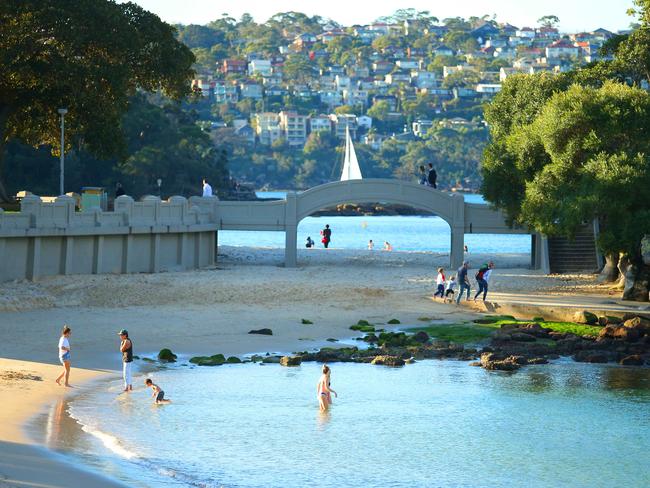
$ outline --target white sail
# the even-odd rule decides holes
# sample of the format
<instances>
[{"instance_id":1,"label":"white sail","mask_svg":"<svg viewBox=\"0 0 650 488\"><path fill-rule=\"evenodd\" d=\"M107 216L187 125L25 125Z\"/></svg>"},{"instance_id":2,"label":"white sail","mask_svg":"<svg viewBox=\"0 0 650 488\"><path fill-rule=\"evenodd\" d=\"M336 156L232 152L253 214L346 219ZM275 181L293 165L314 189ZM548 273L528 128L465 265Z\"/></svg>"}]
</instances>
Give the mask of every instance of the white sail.
<instances>
[{"instance_id":1,"label":"white sail","mask_svg":"<svg viewBox=\"0 0 650 488\"><path fill-rule=\"evenodd\" d=\"M346 134L345 157L340 181L344 181L356 179L362 179L361 171L350 135L349 127L346 127Z\"/></svg>"}]
</instances>

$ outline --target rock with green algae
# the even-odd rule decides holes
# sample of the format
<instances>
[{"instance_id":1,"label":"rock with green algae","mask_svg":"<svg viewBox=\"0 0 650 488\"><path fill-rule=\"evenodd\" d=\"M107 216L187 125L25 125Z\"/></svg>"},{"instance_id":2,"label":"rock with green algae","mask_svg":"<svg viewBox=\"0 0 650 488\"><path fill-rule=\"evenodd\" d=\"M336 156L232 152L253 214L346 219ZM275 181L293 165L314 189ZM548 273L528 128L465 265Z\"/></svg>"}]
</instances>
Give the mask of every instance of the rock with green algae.
<instances>
[{"instance_id":1,"label":"rock with green algae","mask_svg":"<svg viewBox=\"0 0 650 488\"><path fill-rule=\"evenodd\" d=\"M222 354L217 354L210 356L202 356L192 357L189 361L190 363L195 364L201 366L214 366L223 365L226 361L226 357Z\"/></svg>"},{"instance_id":2,"label":"rock with green algae","mask_svg":"<svg viewBox=\"0 0 650 488\"><path fill-rule=\"evenodd\" d=\"M388 321L387 324L394 325L401 324L400 320L393 318Z\"/></svg>"},{"instance_id":3,"label":"rock with green algae","mask_svg":"<svg viewBox=\"0 0 650 488\"><path fill-rule=\"evenodd\" d=\"M231 356L227 358L226 362L232 364L237 364L242 363L242 360L239 358L235 356Z\"/></svg>"},{"instance_id":4,"label":"rock with green algae","mask_svg":"<svg viewBox=\"0 0 650 488\"><path fill-rule=\"evenodd\" d=\"M158 354L158 360L162 362L176 362L177 356L171 350L167 348L162 348Z\"/></svg>"}]
</instances>

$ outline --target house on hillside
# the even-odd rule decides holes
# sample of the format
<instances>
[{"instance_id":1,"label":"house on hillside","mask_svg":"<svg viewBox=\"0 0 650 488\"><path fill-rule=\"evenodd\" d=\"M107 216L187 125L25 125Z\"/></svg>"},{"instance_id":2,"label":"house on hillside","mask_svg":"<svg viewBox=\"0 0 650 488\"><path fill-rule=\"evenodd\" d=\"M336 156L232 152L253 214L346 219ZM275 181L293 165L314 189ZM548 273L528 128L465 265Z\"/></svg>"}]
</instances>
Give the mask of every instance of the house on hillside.
<instances>
[{"instance_id":1,"label":"house on hillside","mask_svg":"<svg viewBox=\"0 0 650 488\"><path fill-rule=\"evenodd\" d=\"M234 103L238 102L239 98L238 90L236 85L231 84L224 82L217 82L214 87L215 101L218 103Z\"/></svg>"},{"instance_id":2,"label":"house on hillside","mask_svg":"<svg viewBox=\"0 0 650 488\"><path fill-rule=\"evenodd\" d=\"M331 132L332 126L332 121L328 115L321 114L319 115L311 116L309 120L309 128L310 132Z\"/></svg>"},{"instance_id":3,"label":"house on hillside","mask_svg":"<svg viewBox=\"0 0 650 488\"><path fill-rule=\"evenodd\" d=\"M247 61L238 59L226 59L222 61L221 71L225 74L243 74L247 72Z\"/></svg>"},{"instance_id":4,"label":"house on hillside","mask_svg":"<svg viewBox=\"0 0 650 488\"><path fill-rule=\"evenodd\" d=\"M279 114L279 119L280 127L283 132L284 137L288 144L292 146L302 146L305 144L307 136L308 118L306 115L301 115L294 111L281 111Z\"/></svg>"},{"instance_id":5,"label":"house on hillside","mask_svg":"<svg viewBox=\"0 0 650 488\"><path fill-rule=\"evenodd\" d=\"M252 59L248 64L248 73L250 77L255 74L259 74L263 76L270 76L272 73L272 64L270 60L264 59Z\"/></svg>"},{"instance_id":6,"label":"house on hillside","mask_svg":"<svg viewBox=\"0 0 650 488\"><path fill-rule=\"evenodd\" d=\"M371 117L367 115L362 115L358 117L357 118L357 124L359 128L362 128L366 130L370 130L372 127L372 121L373 121L372 117Z\"/></svg>"},{"instance_id":7,"label":"house on hillside","mask_svg":"<svg viewBox=\"0 0 650 488\"><path fill-rule=\"evenodd\" d=\"M256 132L260 144L265 145L270 145L282 137L282 131L279 122L279 118L278 114L271 112L266 112L264 113L258 113L254 115Z\"/></svg>"},{"instance_id":8,"label":"house on hillside","mask_svg":"<svg viewBox=\"0 0 650 488\"><path fill-rule=\"evenodd\" d=\"M437 82L437 77L436 73L428 71L419 70L411 71L411 83L416 87L421 89L436 86Z\"/></svg>"},{"instance_id":9,"label":"house on hillside","mask_svg":"<svg viewBox=\"0 0 650 488\"><path fill-rule=\"evenodd\" d=\"M240 90L240 94L242 98L246 98L259 99L263 98L263 89L261 84L253 82L242 82L239 86Z\"/></svg>"},{"instance_id":10,"label":"house on hillside","mask_svg":"<svg viewBox=\"0 0 650 488\"><path fill-rule=\"evenodd\" d=\"M255 130L247 123L234 129L234 134L246 142L251 143L251 144L255 142L256 136Z\"/></svg>"},{"instance_id":11,"label":"house on hillside","mask_svg":"<svg viewBox=\"0 0 650 488\"><path fill-rule=\"evenodd\" d=\"M310 49L317 41L316 35L309 33L304 33L295 37L292 44L292 47L297 50L301 51Z\"/></svg>"},{"instance_id":12,"label":"house on hillside","mask_svg":"<svg viewBox=\"0 0 650 488\"><path fill-rule=\"evenodd\" d=\"M393 85L405 83L410 83L410 73L405 71L396 71L391 73L386 74L384 79L389 85Z\"/></svg>"},{"instance_id":13,"label":"house on hillside","mask_svg":"<svg viewBox=\"0 0 650 488\"><path fill-rule=\"evenodd\" d=\"M432 49L432 54L435 56L453 56L455 55L455 51L443 44L442 44Z\"/></svg>"},{"instance_id":14,"label":"house on hillside","mask_svg":"<svg viewBox=\"0 0 650 488\"><path fill-rule=\"evenodd\" d=\"M416 137L423 138L431 127L433 126L433 121L426 119L418 119L412 123L412 132Z\"/></svg>"},{"instance_id":15,"label":"house on hillside","mask_svg":"<svg viewBox=\"0 0 650 488\"><path fill-rule=\"evenodd\" d=\"M381 60L372 63L372 69L374 74L379 75L384 75L392 71L395 66L393 62L385 60Z\"/></svg>"},{"instance_id":16,"label":"house on hillside","mask_svg":"<svg viewBox=\"0 0 650 488\"><path fill-rule=\"evenodd\" d=\"M343 98L346 104L354 106L360 105L361 106L366 107L368 102L368 96L369 92L367 90L363 90L355 88L348 89L343 89Z\"/></svg>"},{"instance_id":17,"label":"house on hillside","mask_svg":"<svg viewBox=\"0 0 650 488\"><path fill-rule=\"evenodd\" d=\"M497 26L496 26L491 22L485 22L470 31L470 35L476 39L486 39L495 36L499 36L500 32Z\"/></svg>"},{"instance_id":18,"label":"house on hillside","mask_svg":"<svg viewBox=\"0 0 650 488\"><path fill-rule=\"evenodd\" d=\"M580 49L570 42L564 39L560 39L547 46L545 50L546 54L546 58L550 60L560 58L578 58L580 55Z\"/></svg>"},{"instance_id":19,"label":"house on hillside","mask_svg":"<svg viewBox=\"0 0 650 488\"><path fill-rule=\"evenodd\" d=\"M388 103L389 109L390 111L394 111L397 109L398 101L397 97L393 95L374 95L372 98L372 103L373 105L379 102L384 101Z\"/></svg>"},{"instance_id":20,"label":"house on hillside","mask_svg":"<svg viewBox=\"0 0 650 488\"><path fill-rule=\"evenodd\" d=\"M399 69L409 69L407 70L416 69L420 69L422 66L422 62L421 60L409 59L401 59L396 61L396 67L397 65Z\"/></svg>"},{"instance_id":21,"label":"house on hillside","mask_svg":"<svg viewBox=\"0 0 650 488\"><path fill-rule=\"evenodd\" d=\"M524 27L516 31L516 37L523 38L533 39L537 36L535 30L529 27Z\"/></svg>"},{"instance_id":22,"label":"house on hillside","mask_svg":"<svg viewBox=\"0 0 650 488\"><path fill-rule=\"evenodd\" d=\"M334 134L337 138L341 139L345 139L346 135L346 128L349 128L350 135L352 139L356 139L358 126L357 116L352 114L331 114L330 117L334 127Z\"/></svg>"}]
</instances>

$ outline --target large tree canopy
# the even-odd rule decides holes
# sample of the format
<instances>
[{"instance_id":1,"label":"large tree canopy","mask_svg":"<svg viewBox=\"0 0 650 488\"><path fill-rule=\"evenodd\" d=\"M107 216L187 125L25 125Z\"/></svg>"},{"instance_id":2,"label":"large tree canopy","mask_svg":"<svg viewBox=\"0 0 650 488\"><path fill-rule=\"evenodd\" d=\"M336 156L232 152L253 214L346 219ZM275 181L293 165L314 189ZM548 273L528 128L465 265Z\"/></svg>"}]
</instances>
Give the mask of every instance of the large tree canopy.
<instances>
[{"instance_id":1,"label":"large tree canopy","mask_svg":"<svg viewBox=\"0 0 650 488\"><path fill-rule=\"evenodd\" d=\"M124 153L125 146L121 128L122 115L127 111L129 97L139 88L150 91L159 90L173 98L180 98L188 93L194 58L190 50L175 39L175 29L133 3L118 3L106 0L78 0L74 2L62 2L55 0L0 1L0 146L0 163L7 140L16 138L34 146L47 145L58 147L59 130L57 108L68 108L66 119L66 139L69 144L80 142L93 153L103 157ZM0 182L0 198L4 193Z\"/></svg>"}]
</instances>

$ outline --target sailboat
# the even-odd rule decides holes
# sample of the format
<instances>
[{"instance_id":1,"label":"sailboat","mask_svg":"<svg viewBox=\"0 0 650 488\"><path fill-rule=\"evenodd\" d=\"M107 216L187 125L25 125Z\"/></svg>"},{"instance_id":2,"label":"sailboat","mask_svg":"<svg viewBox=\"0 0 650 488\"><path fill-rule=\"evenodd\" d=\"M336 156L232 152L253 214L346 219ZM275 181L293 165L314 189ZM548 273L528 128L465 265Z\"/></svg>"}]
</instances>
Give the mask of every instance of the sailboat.
<instances>
[{"instance_id":1,"label":"sailboat","mask_svg":"<svg viewBox=\"0 0 650 488\"><path fill-rule=\"evenodd\" d=\"M362 175L350 134L349 127L346 127L346 134L345 155L343 167L340 181L345 181L349 180L362 179Z\"/></svg>"}]
</instances>

